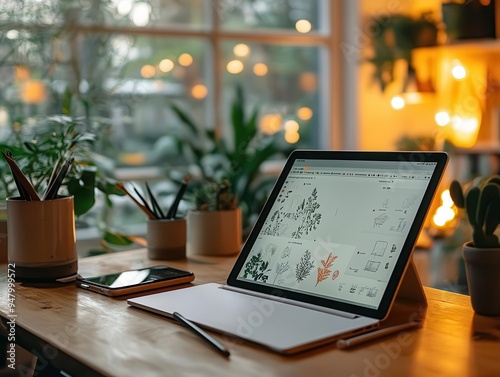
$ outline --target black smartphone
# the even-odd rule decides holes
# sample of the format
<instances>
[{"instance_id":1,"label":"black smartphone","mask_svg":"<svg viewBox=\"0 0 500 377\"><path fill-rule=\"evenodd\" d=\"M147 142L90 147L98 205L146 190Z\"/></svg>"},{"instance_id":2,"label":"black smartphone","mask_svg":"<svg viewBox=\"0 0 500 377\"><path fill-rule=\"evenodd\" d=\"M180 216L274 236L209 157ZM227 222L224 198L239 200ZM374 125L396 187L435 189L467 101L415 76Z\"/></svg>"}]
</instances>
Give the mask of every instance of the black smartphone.
<instances>
[{"instance_id":1,"label":"black smartphone","mask_svg":"<svg viewBox=\"0 0 500 377\"><path fill-rule=\"evenodd\" d=\"M85 278L79 277L76 283L78 287L100 293L109 296L117 296L130 294L165 287L187 283L193 281L195 276L192 272L177 269L164 265L150 267L125 271L117 273Z\"/></svg>"}]
</instances>

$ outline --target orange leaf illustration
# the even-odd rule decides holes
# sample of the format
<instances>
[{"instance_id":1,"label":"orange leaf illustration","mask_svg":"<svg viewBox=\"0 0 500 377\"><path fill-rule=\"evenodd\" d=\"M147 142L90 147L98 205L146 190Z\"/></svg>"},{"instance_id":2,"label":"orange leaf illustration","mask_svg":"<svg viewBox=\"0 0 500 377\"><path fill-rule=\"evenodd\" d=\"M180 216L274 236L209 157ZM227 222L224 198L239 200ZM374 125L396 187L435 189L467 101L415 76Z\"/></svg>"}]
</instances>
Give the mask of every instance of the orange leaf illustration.
<instances>
[{"instance_id":1,"label":"orange leaf illustration","mask_svg":"<svg viewBox=\"0 0 500 377\"><path fill-rule=\"evenodd\" d=\"M321 282L329 277L329 275L331 272L330 268L333 264L337 256L333 256L333 253L330 253L327 258L325 262L325 260L321 260L321 265L322 263L323 267L324 268L318 267L318 271L317 280L316 286Z\"/></svg>"}]
</instances>

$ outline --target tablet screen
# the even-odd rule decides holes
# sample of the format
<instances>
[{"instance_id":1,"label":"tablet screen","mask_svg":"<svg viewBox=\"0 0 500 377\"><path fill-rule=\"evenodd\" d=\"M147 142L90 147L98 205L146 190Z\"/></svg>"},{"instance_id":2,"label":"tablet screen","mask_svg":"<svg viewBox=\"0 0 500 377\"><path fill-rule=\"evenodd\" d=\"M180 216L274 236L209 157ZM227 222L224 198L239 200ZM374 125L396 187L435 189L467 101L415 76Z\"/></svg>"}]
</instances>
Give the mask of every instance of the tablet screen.
<instances>
[{"instance_id":1,"label":"tablet screen","mask_svg":"<svg viewBox=\"0 0 500 377\"><path fill-rule=\"evenodd\" d=\"M291 297L314 303L335 302L327 306L342 308L357 307L362 314L378 312L395 272L399 267L399 278L405 267L431 198L443 169L442 159L420 157L410 160L407 154L403 160L390 153L355 153L352 159L335 158L337 151L317 158L304 152L304 156L296 155L285 167L244 249L231 278L238 285L260 287L259 291L277 290ZM398 281L393 282L392 286L396 288Z\"/></svg>"}]
</instances>

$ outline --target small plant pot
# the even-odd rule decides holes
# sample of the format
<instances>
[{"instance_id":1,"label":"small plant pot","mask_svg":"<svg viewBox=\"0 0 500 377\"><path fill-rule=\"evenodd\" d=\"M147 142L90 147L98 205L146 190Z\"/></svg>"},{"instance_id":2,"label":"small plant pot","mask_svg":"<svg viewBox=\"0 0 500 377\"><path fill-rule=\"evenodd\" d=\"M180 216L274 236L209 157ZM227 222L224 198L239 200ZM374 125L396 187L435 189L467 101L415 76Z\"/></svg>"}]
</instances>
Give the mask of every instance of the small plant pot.
<instances>
[{"instance_id":1,"label":"small plant pot","mask_svg":"<svg viewBox=\"0 0 500 377\"><path fill-rule=\"evenodd\" d=\"M470 241L463 245L463 256L465 263L469 292L473 309L478 314L489 316L500 316L500 248L478 248L471 246Z\"/></svg>"},{"instance_id":2,"label":"small plant pot","mask_svg":"<svg viewBox=\"0 0 500 377\"><path fill-rule=\"evenodd\" d=\"M241 208L234 209L236 210L218 211L192 211L188 213L187 220L187 255L220 256L228 256L236 254L241 250L242 236L242 219Z\"/></svg>"}]
</instances>

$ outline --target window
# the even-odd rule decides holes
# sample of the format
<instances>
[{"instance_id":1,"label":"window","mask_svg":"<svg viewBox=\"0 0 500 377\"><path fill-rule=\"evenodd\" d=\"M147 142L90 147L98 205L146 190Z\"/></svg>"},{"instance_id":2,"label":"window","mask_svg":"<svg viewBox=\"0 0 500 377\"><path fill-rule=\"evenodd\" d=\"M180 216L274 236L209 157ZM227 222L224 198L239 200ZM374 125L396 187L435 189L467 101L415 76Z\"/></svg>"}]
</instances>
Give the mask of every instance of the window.
<instances>
[{"instance_id":1,"label":"window","mask_svg":"<svg viewBox=\"0 0 500 377\"><path fill-rule=\"evenodd\" d=\"M171 107L173 102L188 112L198 126L214 130L225 137L230 131L230 106L237 84L243 88L249 108L259 108L261 133L282 133L282 142L291 148L330 148L330 129L334 122L329 100L332 96L332 61L334 43L331 25L334 4L326 0L80 0L17 0L0 9L0 23L4 37L0 41L0 138L14 122L33 123L35 115L56 113L66 106L67 94L71 94L71 112L75 115L98 117L111 124L111 132L99 151L112 159L120 167L164 166L167 161L175 161L179 154L173 137L183 129Z\"/></svg>"}]
</instances>

